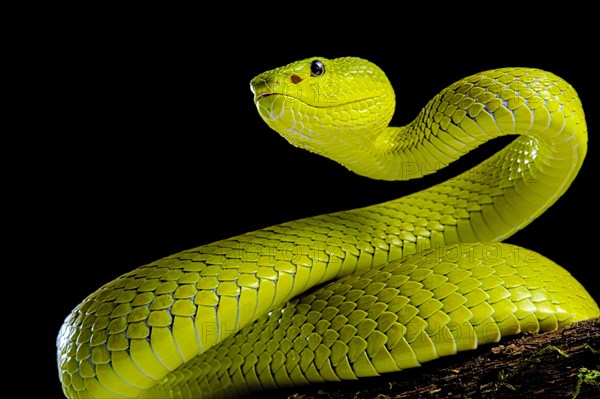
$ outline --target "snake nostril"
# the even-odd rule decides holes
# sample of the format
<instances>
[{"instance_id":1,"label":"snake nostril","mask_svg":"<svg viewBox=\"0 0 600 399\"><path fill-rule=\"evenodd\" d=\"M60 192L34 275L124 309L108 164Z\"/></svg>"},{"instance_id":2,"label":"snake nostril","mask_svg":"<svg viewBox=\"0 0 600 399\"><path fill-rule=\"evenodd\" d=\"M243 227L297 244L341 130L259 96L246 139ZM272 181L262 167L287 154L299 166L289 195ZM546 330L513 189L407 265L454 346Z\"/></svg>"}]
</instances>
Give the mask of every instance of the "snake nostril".
<instances>
[{"instance_id":1,"label":"snake nostril","mask_svg":"<svg viewBox=\"0 0 600 399\"><path fill-rule=\"evenodd\" d=\"M300 83L303 79L300 77L296 75L292 75L290 79L291 79L292 83L296 84Z\"/></svg>"}]
</instances>

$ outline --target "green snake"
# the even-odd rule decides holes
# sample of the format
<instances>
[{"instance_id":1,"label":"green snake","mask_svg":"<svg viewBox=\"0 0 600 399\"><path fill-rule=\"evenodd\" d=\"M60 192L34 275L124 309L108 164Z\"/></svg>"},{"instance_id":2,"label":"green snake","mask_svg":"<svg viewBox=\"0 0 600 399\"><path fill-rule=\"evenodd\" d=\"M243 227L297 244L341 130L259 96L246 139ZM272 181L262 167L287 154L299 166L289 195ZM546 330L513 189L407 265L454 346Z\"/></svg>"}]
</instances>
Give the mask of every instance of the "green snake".
<instances>
[{"instance_id":1,"label":"green snake","mask_svg":"<svg viewBox=\"0 0 600 399\"><path fill-rule=\"evenodd\" d=\"M431 99L412 122L402 127L388 127L395 109L395 92L383 71L372 63L356 57L334 59L309 58L260 74L250 82L255 104L263 120L293 145L335 160L355 173L375 179L406 180L435 172L493 137L518 135L509 145L466 173L417 193L380 204L288 222L175 254L133 270L102 286L77 306L65 320L57 339L58 370L64 393L70 398L139 397L235 397L266 389L328 381L351 380L420 366L425 362L500 340L504 335L553 330L580 320L600 316L600 310L588 293L568 272L536 252L500 242L535 219L567 190L581 166L587 150L587 131L582 105L573 87L552 73L530 68L504 68L479 73L456 82Z\"/></svg>"}]
</instances>

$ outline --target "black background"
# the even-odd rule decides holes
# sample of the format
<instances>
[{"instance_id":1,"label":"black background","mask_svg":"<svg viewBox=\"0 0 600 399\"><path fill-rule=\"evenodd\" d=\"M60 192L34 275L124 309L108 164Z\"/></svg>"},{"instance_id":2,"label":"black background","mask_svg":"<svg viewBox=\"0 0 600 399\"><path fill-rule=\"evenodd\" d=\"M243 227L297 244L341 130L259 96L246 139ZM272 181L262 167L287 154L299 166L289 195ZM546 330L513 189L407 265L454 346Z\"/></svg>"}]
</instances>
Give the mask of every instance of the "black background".
<instances>
[{"instance_id":1,"label":"black background","mask_svg":"<svg viewBox=\"0 0 600 399\"><path fill-rule=\"evenodd\" d=\"M311 17L297 14L294 22L284 24L269 11L250 12L244 24L225 22L222 15L200 10L154 10L109 12L83 12L76 18L60 18L35 38L33 87L27 92L33 112L23 121L37 124L25 159L32 172L25 173L13 213L27 247L19 252L17 273L30 273L44 302L34 301L36 326L29 329L35 334L37 371L45 373L42 385L46 397L61 396L56 368L54 340L63 319L83 298L104 283L133 268L175 252L292 219L372 204L420 190L465 170L496 151L504 142L490 143L441 172L416 182L377 182L354 175L333 162L292 147L263 123L253 104L248 82L256 74L292 61L316 55L330 58L351 55L372 60L386 72L396 90L397 108L393 124L408 124L432 96L459 78L487 69L508 66L528 66L550 70L572 83L582 98L590 131L589 156L571 189L544 215L508 241L536 250L570 270L599 300L597 262L593 257L597 222L593 191L597 147L593 137L599 123L593 53L577 47L587 35L576 22L550 34L545 15L534 16L515 10L508 19L492 22L487 14L462 15L437 21L420 16L404 16L393 24L364 25L366 17L356 12L349 19Z\"/></svg>"}]
</instances>

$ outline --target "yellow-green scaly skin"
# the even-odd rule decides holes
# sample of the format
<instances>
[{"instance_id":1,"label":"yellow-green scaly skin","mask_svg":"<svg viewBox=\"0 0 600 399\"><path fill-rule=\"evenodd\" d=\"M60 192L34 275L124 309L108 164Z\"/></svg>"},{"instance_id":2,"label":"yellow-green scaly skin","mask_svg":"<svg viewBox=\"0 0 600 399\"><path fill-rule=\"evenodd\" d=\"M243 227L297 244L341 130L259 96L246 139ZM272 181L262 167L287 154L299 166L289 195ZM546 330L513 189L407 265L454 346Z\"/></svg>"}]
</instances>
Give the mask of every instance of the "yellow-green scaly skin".
<instances>
[{"instance_id":1,"label":"yellow-green scaly skin","mask_svg":"<svg viewBox=\"0 0 600 399\"><path fill-rule=\"evenodd\" d=\"M319 59L325 67L322 75L311 74L312 57L259 75L251 83L258 111L267 124L296 146L327 156L360 174L379 179L410 179L435 171L487 140L512 133L522 135L497 154L466 173L423 191L382 204L289 222L178 253L134 270L99 288L68 315L57 339L59 375L67 397L231 397L266 388L357 378L405 369L520 332L553 330L583 319L600 316L599 308L582 286L563 269L541 255L516 246L499 243L543 212L568 188L582 164L587 148L587 132L582 106L572 86L549 72L524 68L507 68L484 72L458 81L432 99L412 123L403 127L387 127L395 107L394 92L383 72L370 62L356 58ZM317 290L310 288L329 280Z\"/></svg>"}]
</instances>

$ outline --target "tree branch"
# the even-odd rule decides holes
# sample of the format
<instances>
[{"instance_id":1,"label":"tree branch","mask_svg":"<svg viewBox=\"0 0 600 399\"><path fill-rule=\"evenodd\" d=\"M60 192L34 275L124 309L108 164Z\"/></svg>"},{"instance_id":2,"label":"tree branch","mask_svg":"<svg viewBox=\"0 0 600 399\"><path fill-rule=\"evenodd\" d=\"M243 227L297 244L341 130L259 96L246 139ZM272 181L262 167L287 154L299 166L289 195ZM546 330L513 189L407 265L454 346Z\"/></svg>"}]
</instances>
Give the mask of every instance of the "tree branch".
<instances>
[{"instance_id":1,"label":"tree branch","mask_svg":"<svg viewBox=\"0 0 600 399\"><path fill-rule=\"evenodd\" d=\"M504 339L499 343L431 362L419 368L356 381L311 386L272 393L274 397L294 399L316 398L320 399L363 398L391 399L424 398L590 398L600 398L600 318L581 322L557 331L539 334L526 334Z\"/></svg>"}]
</instances>

